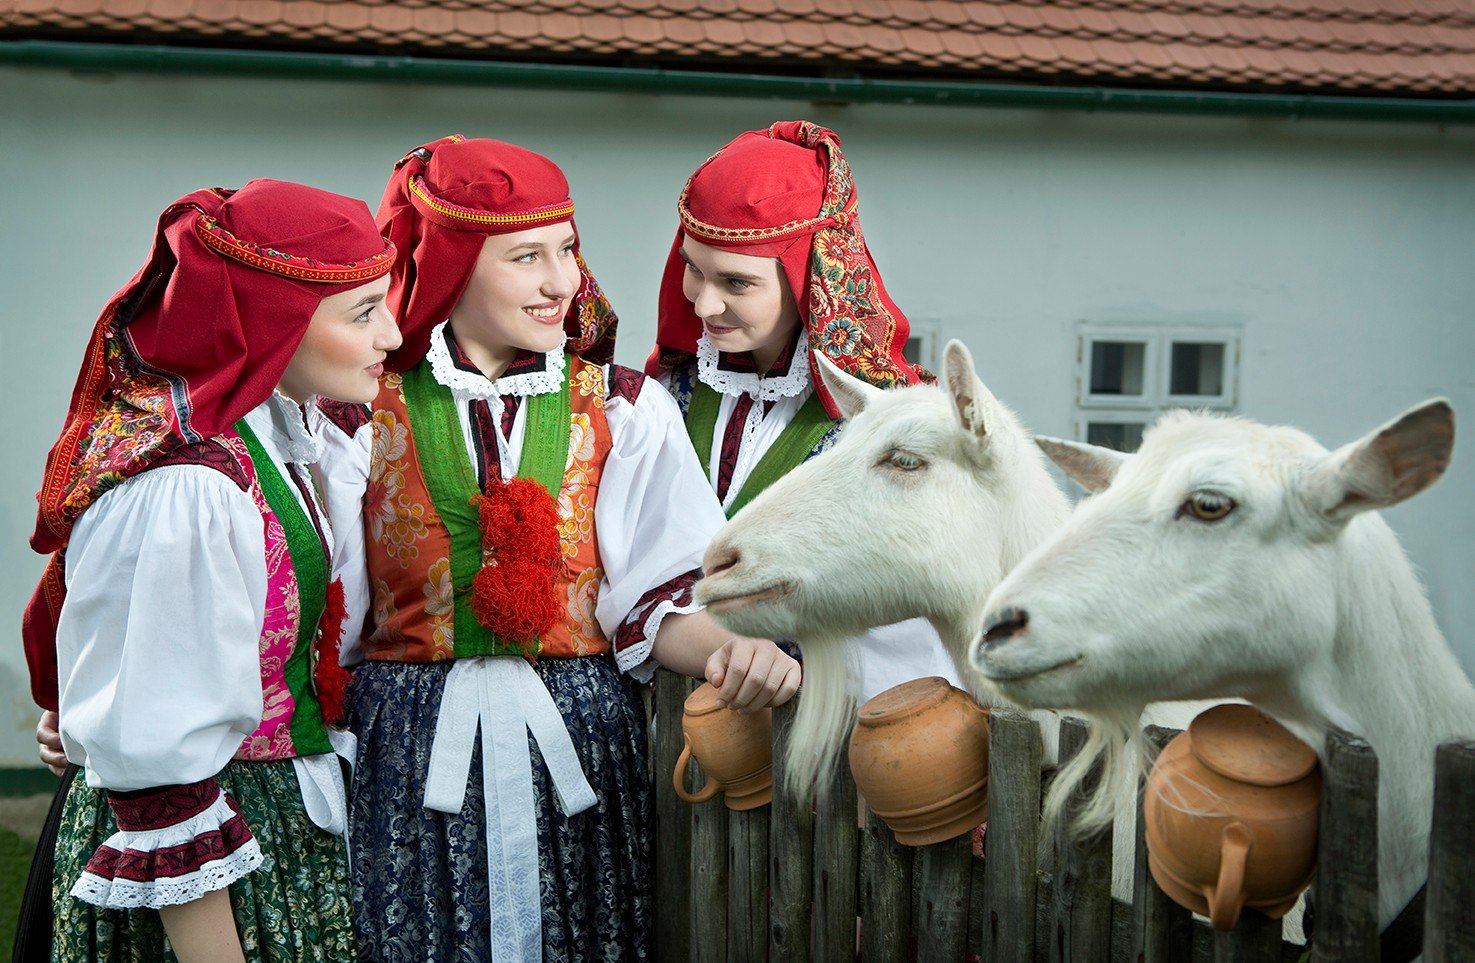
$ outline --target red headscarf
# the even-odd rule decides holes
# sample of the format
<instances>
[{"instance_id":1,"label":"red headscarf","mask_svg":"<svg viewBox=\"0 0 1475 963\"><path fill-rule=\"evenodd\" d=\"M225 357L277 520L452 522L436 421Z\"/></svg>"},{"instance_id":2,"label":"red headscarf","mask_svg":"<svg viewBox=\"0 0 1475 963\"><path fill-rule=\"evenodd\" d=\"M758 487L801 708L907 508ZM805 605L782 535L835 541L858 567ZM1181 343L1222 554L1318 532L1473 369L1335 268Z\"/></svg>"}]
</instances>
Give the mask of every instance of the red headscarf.
<instances>
[{"instance_id":1,"label":"red headscarf","mask_svg":"<svg viewBox=\"0 0 1475 963\"><path fill-rule=\"evenodd\" d=\"M56 708L55 628L63 592L60 557L78 515L106 491L183 446L218 435L273 394L321 299L365 284L389 272L395 249L378 234L364 202L304 186L272 180L253 180L237 191L204 188L177 200L161 214L147 264L107 304L95 325L61 435L47 457L32 548L54 555L25 614L23 629L35 698L43 707Z\"/></svg>"},{"instance_id":2,"label":"red headscarf","mask_svg":"<svg viewBox=\"0 0 1475 963\"><path fill-rule=\"evenodd\" d=\"M685 265L679 250L685 236L732 253L778 259L802 312L813 357L820 352L844 370L882 388L932 379L930 373L906 360L902 354L910 329L906 318L886 293L859 226L856 190L837 135L810 122L788 121L740 135L698 168L685 185L677 207L681 220L664 274L660 293L657 344L646 365L647 374L658 375L692 359L703 325L681 289ZM832 418L840 415L814 370L814 385Z\"/></svg>"},{"instance_id":3,"label":"red headscarf","mask_svg":"<svg viewBox=\"0 0 1475 963\"><path fill-rule=\"evenodd\" d=\"M449 317L467 286L486 237L573 220L574 207L565 175L550 159L510 143L452 135L414 149L396 164L376 216L380 229L399 249L388 304L399 320L404 344L385 361L389 370L404 371L420 361L428 350L431 329ZM574 252L583 279L565 318L564 327L569 339L567 350L579 352L595 364L612 359L617 319L604 295L581 257L576 226Z\"/></svg>"}]
</instances>

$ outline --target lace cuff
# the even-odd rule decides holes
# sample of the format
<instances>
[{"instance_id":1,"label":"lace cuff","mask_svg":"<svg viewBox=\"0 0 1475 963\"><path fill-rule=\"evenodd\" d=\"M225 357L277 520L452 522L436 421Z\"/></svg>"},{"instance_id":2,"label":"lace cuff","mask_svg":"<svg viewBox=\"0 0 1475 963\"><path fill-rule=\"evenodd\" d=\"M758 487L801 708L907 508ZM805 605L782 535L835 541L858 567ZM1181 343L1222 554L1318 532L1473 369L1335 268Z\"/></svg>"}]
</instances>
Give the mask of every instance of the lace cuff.
<instances>
[{"instance_id":1,"label":"lace cuff","mask_svg":"<svg viewBox=\"0 0 1475 963\"><path fill-rule=\"evenodd\" d=\"M662 619L668 614L684 614L700 610L701 606L693 601L693 588L701 573L701 569L693 569L653 588L644 594L617 630L614 645L617 667L640 683L650 681L656 667L652 654L654 640Z\"/></svg>"},{"instance_id":2,"label":"lace cuff","mask_svg":"<svg viewBox=\"0 0 1475 963\"><path fill-rule=\"evenodd\" d=\"M260 866L264 855L235 803L212 778L188 785L163 787L136 793L111 793L108 800L120 829L100 846L71 890L71 895L97 906L114 909L155 908L186 903L225 887Z\"/></svg>"}]
</instances>

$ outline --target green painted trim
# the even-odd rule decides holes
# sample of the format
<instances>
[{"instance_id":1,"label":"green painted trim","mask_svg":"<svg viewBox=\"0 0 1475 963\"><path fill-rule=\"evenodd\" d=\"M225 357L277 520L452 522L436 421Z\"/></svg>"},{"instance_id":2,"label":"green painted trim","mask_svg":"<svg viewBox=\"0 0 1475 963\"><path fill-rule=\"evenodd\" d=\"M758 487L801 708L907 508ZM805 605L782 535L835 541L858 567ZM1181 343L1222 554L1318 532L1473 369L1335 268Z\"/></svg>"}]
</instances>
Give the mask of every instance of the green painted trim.
<instances>
[{"instance_id":1,"label":"green painted trim","mask_svg":"<svg viewBox=\"0 0 1475 963\"><path fill-rule=\"evenodd\" d=\"M46 768L0 768L0 798L12 798L55 793L61 780Z\"/></svg>"},{"instance_id":2,"label":"green painted trim","mask_svg":"<svg viewBox=\"0 0 1475 963\"><path fill-rule=\"evenodd\" d=\"M890 103L947 106L1385 121L1449 124L1475 124L1475 98L1451 99L1336 96L1042 85L1018 83L831 78L639 68L518 63L463 59L93 43L38 40L0 41L0 63L65 69L292 77L413 83L438 83L604 92L790 99L829 103Z\"/></svg>"}]
</instances>

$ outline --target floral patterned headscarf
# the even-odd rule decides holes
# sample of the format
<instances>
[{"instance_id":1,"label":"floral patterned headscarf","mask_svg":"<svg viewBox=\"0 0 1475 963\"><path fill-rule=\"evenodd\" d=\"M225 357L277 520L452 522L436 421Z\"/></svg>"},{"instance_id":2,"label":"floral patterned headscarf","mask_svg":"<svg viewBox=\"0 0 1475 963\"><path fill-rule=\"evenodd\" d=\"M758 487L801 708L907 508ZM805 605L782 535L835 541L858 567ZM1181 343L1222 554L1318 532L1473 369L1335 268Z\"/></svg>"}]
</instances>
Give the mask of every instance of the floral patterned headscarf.
<instances>
[{"instance_id":1,"label":"floral patterned headscarf","mask_svg":"<svg viewBox=\"0 0 1475 963\"><path fill-rule=\"evenodd\" d=\"M778 258L803 315L812 357L821 352L843 370L882 388L932 379L931 373L905 360L903 350L909 334L909 322L886 292L859 225L855 184L834 132L806 121L784 121L763 130L744 133L708 159L687 181L678 203L680 223L661 284L657 345L646 365L647 374L658 375L692 359L703 326L681 289L685 264L679 250L685 236L732 253ZM840 414L816 374L814 385L832 418Z\"/></svg>"}]
</instances>

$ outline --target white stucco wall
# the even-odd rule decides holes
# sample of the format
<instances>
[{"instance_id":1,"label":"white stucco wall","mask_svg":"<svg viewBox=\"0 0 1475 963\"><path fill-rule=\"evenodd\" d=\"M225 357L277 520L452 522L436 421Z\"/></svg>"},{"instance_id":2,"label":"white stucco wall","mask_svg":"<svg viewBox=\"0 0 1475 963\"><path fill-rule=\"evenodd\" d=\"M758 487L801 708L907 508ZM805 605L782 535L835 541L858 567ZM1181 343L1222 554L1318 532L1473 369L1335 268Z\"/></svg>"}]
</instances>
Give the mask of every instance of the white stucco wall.
<instances>
[{"instance_id":1,"label":"white stucco wall","mask_svg":"<svg viewBox=\"0 0 1475 963\"><path fill-rule=\"evenodd\" d=\"M570 175L588 259L622 317L620 361L638 366L653 339L655 291L675 224L674 200L686 174L732 135L779 119L804 116L839 130L856 173L867 236L894 298L914 317L940 319L943 334L970 344L986 382L1039 432L1071 434L1078 321L1243 325L1240 410L1253 417L1299 424L1331 444L1340 444L1430 394L1450 396L1468 433L1475 425L1475 129L1432 126L1100 115L892 106L821 107L807 103L322 82L88 74L0 66L0 369L8 405L0 467L0 625L12 627L0 649L0 767L34 762L33 720L16 626L42 562L26 548L43 457L59 427L85 338L102 302L143 260L156 214L169 200L200 185L234 186L255 175L294 179L376 201L392 162L411 146L451 131L510 140L551 155ZM1461 442L1449 479L1389 516L1427 578L1436 611L1468 670L1474 671L1475 575L1475 443Z\"/></svg>"}]
</instances>

